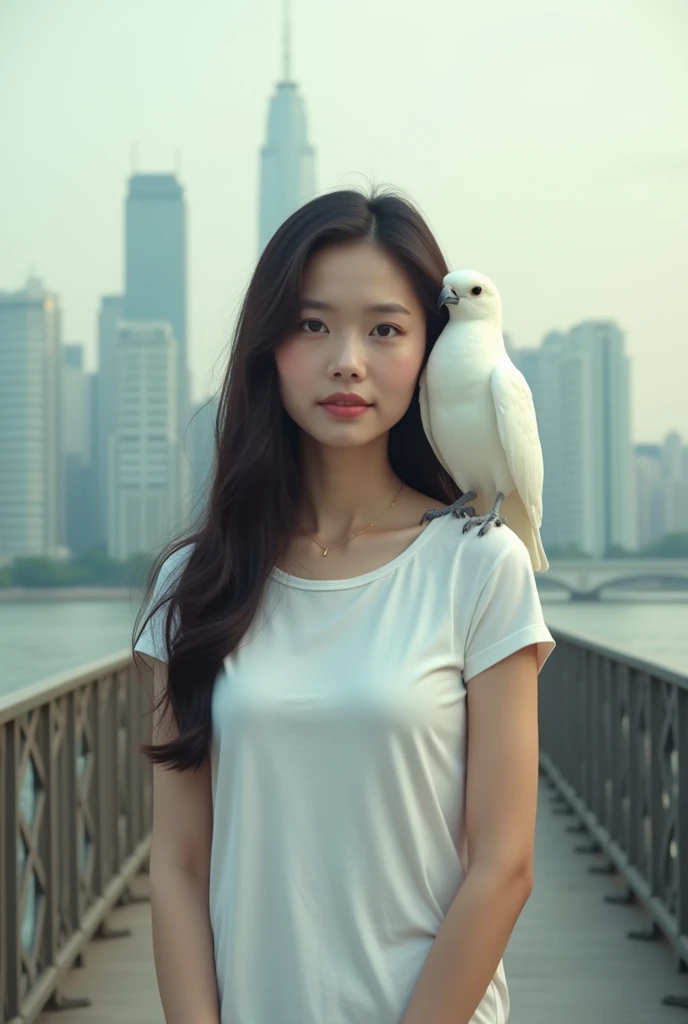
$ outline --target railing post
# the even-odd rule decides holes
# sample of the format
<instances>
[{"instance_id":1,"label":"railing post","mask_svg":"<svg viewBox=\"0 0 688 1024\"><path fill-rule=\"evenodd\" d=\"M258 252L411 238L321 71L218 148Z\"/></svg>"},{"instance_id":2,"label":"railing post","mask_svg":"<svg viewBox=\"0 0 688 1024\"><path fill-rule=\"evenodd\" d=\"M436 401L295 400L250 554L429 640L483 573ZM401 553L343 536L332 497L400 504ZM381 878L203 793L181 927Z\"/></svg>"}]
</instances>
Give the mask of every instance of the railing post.
<instances>
[{"instance_id":1,"label":"railing post","mask_svg":"<svg viewBox=\"0 0 688 1024\"><path fill-rule=\"evenodd\" d=\"M19 826L18 820L19 800L18 787L20 783L17 770L19 755L19 722L15 719L4 728L5 735L6 772L4 777L5 829L5 903L2 910L6 923L5 929L6 951L5 996L6 1010L9 1021L19 1014L21 987L21 965L19 907L19 882L18 848Z\"/></svg>"},{"instance_id":2,"label":"railing post","mask_svg":"<svg viewBox=\"0 0 688 1024\"><path fill-rule=\"evenodd\" d=\"M676 734L678 753L678 790L676 795L677 867L677 886L678 949L679 967L681 960L681 946L685 947L683 951L684 958L688 950L688 775L688 691L677 688L677 725Z\"/></svg>"},{"instance_id":3,"label":"railing post","mask_svg":"<svg viewBox=\"0 0 688 1024\"><path fill-rule=\"evenodd\" d=\"M69 907L72 929L78 928L81 922L82 912L82 902L80 890L79 848L77 801L77 723L75 692L68 695L66 724L64 740L65 750L65 786L62 796L64 805L61 810L66 824L66 831L64 852L66 859L66 872L68 879Z\"/></svg>"},{"instance_id":4,"label":"railing post","mask_svg":"<svg viewBox=\"0 0 688 1024\"><path fill-rule=\"evenodd\" d=\"M602 656L601 662L602 726L602 746L601 753L603 769L602 773L603 787L602 807L603 811L603 824L610 836L614 836L614 778L615 768L613 760L614 747L612 665L608 657Z\"/></svg>"},{"instance_id":5,"label":"railing post","mask_svg":"<svg viewBox=\"0 0 688 1024\"><path fill-rule=\"evenodd\" d=\"M652 809L651 786L652 765L650 731L650 679L646 672L634 671L631 677L629 696L629 786L631 803L629 833L629 862L650 880L652 859L651 846Z\"/></svg>"},{"instance_id":6,"label":"railing post","mask_svg":"<svg viewBox=\"0 0 688 1024\"><path fill-rule=\"evenodd\" d=\"M651 748L650 767L651 776L650 787L651 803L650 807L651 825L651 861L649 878L652 896L660 896L662 888L661 881L661 852L663 809L662 774L659 762L660 755L663 712L663 704L661 686L652 685L649 702L650 716L650 744Z\"/></svg>"},{"instance_id":7,"label":"railing post","mask_svg":"<svg viewBox=\"0 0 688 1024\"><path fill-rule=\"evenodd\" d=\"M594 703L592 693L592 682L588 672L581 672L578 684L581 695L581 709L579 747L579 756L581 760L581 794L586 803L590 805L592 790L592 753L594 741L593 730L593 713Z\"/></svg>"},{"instance_id":8,"label":"railing post","mask_svg":"<svg viewBox=\"0 0 688 1024\"><path fill-rule=\"evenodd\" d=\"M57 806L58 796L56 784L54 741L55 729L55 704L51 701L45 705L40 710L42 716L40 750L43 763L45 804L43 825L40 840L40 851L47 882L44 898L46 902L42 942L43 963L47 966L51 965L56 961L58 916L57 901L59 892L57 868L58 860L57 850L59 841L57 823Z\"/></svg>"},{"instance_id":9,"label":"railing post","mask_svg":"<svg viewBox=\"0 0 688 1024\"><path fill-rule=\"evenodd\" d=\"M612 730L615 740L613 751L613 760L615 768L614 795L615 818L614 823L614 834L626 852L631 852L631 832L630 825L632 809L640 794L633 791L630 784L630 753L632 724L630 713L630 675L628 667L622 664L617 664L613 673L614 699L614 721Z\"/></svg>"},{"instance_id":10,"label":"railing post","mask_svg":"<svg viewBox=\"0 0 688 1024\"><path fill-rule=\"evenodd\" d=\"M7 888L6 879L6 858L5 854L6 834L5 811L5 783L7 774L6 755L6 729L5 725L0 725L0 950L7 949L6 892ZM4 1023L7 1017L6 1006L6 979L5 956L0 952L0 1021Z\"/></svg>"},{"instance_id":11,"label":"railing post","mask_svg":"<svg viewBox=\"0 0 688 1024\"><path fill-rule=\"evenodd\" d=\"M130 825L130 843L133 850L143 834L141 781L140 764L140 755L138 747L140 727L139 723L138 708L139 703L134 685L133 673L130 668L126 678L127 692L126 710L127 716L127 759L128 781L128 806Z\"/></svg>"},{"instance_id":12,"label":"railing post","mask_svg":"<svg viewBox=\"0 0 688 1024\"><path fill-rule=\"evenodd\" d=\"M100 897L117 868L117 844L118 790L116 748L118 726L116 712L116 677L107 674L98 680L96 692L95 740L94 818L96 823L97 853L94 869L94 890Z\"/></svg>"},{"instance_id":13,"label":"railing post","mask_svg":"<svg viewBox=\"0 0 688 1024\"><path fill-rule=\"evenodd\" d=\"M602 812L604 785L604 778L602 757L603 737L603 711L604 703L600 682L599 657L590 651L585 657L591 697L591 768L591 801L589 806L598 819L602 820Z\"/></svg>"}]
</instances>

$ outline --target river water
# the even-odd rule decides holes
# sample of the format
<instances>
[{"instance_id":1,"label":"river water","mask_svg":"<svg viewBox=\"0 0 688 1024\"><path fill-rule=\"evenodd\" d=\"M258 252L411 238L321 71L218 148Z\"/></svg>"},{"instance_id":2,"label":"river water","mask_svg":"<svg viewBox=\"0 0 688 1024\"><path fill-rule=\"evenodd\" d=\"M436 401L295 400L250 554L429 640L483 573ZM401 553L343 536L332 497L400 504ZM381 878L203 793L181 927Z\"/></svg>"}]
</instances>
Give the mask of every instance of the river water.
<instances>
[{"instance_id":1,"label":"river water","mask_svg":"<svg viewBox=\"0 0 688 1024\"><path fill-rule=\"evenodd\" d=\"M118 653L125 653L130 644L133 619L138 606L136 597L130 599L70 600L51 600L24 602L0 602L0 696ZM572 603L556 595L542 594L543 608L549 625L651 661L675 671L688 673L688 601L684 595L658 594L588 603Z\"/></svg>"}]
</instances>

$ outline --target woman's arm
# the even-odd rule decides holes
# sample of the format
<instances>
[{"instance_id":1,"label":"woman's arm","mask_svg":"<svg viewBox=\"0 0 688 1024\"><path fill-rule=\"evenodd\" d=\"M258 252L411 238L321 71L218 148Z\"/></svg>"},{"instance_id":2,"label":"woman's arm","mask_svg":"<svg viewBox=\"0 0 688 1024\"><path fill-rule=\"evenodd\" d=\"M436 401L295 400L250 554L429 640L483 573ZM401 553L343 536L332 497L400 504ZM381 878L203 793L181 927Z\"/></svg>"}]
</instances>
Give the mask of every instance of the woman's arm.
<instances>
[{"instance_id":1,"label":"woman's arm","mask_svg":"<svg viewBox=\"0 0 688 1024\"><path fill-rule=\"evenodd\" d=\"M208 762L198 771L177 772L155 765L153 773L153 818L150 881L154 956L157 979L166 1024L216 1024L220 1021L212 935L209 913L209 872L212 829L212 802L210 769ZM177 728L166 718L163 723L156 711L153 726L153 742L161 742L173 737ZM165 663L153 658L155 703L166 686L167 670Z\"/></svg>"},{"instance_id":2,"label":"woman's arm","mask_svg":"<svg viewBox=\"0 0 688 1024\"><path fill-rule=\"evenodd\" d=\"M516 652L468 682L468 753L466 811L468 850L468 871L434 941L401 1024L468 1024L487 990L505 950L516 921L531 892L538 777L537 666L533 645Z\"/></svg>"}]
</instances>

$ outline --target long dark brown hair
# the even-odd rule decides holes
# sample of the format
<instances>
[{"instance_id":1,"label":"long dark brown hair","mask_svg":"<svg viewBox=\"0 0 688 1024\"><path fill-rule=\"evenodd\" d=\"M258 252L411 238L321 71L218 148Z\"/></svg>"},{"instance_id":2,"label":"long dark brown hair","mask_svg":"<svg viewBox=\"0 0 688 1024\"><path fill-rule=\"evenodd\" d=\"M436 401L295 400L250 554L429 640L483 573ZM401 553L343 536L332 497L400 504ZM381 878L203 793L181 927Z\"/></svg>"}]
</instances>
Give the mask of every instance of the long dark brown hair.
<instances>
[{"instance_id":1,"label":"long dark brown hair","mask_svg":"<svg viewBox=\"0 0 688 1024\"><path fill-rule=\"evenodd\" d=\"M448 316L437 308L438 293L448 268L436 240L418 210L395 190L373 188L369 194L347 189L324 194L303 205L281 225L262 253L245 295L235 332L228 369L221 389L215 425L215 457L208 497L191 532L170 542L155 561L134 630L134 646L150 618L162 615L168 660L167 686L160 703L163 714L171 709L179 736L169 742L141 745L151 762L183 770L199 767L208 756L211 733L211 704L213 685L225 657L237 647L255 616L266 580L292 534L300 487L299 429L284 410L279 394L274 351L298 322L302 283L307 263L316 252L331 244L370 240L384 248L406 272L426 313L427 343L423 366ZM389 432L388 450L391 467L403 482L441 502L455 500L461 493L433 453L422 426L417 388L404 417ZM187 545L191 545L183 567L164 594L152 593L164 560Z\"/></svg>"}]
</instances>

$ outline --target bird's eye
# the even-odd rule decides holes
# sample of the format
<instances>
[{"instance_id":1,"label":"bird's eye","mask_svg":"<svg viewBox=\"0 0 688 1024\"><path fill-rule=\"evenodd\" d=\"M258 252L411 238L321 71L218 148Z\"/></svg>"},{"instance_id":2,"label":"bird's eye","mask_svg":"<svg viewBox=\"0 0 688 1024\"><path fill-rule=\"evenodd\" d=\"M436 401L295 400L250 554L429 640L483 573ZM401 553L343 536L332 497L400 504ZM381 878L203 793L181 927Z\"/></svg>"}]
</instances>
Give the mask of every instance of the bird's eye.
<instances>
[{"instance_id":1,"label":"bird's eye","mask_svg":"<svg viewBox=\"0 0 688 1024\"><path fill-rule=\"evenodd\" d=\"M471 293L476 296L481 294L482 290L482 287L476 285L471 289Z\"/></svg>"}]
</instances>

